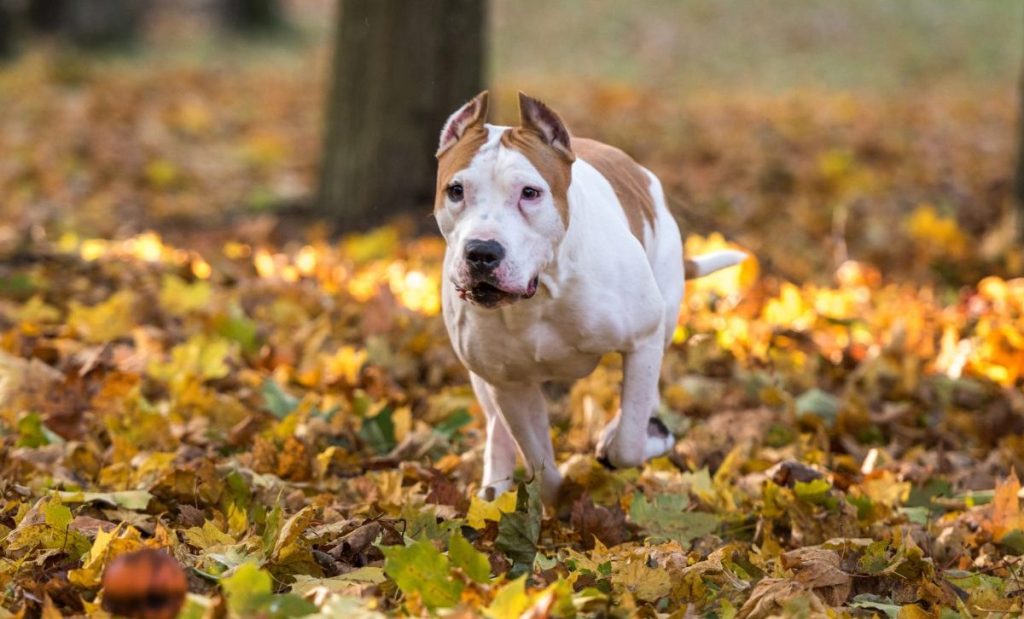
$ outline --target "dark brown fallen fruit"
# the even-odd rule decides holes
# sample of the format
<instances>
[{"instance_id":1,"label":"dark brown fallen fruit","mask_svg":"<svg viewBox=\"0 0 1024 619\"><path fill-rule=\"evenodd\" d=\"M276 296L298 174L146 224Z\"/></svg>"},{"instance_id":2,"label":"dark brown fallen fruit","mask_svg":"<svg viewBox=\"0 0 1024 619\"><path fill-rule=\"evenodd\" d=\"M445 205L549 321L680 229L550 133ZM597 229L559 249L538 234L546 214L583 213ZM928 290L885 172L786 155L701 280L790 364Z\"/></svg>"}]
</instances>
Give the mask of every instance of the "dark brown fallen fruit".
<instances>
[{"instance_id":1,"label":"dark brown fallen fruit","mask_svg":"<svg viewBox=\"0 0 1024 619\"><path fill-rule=\"evenodd\" d=\"M104 609L113 614L126 617L146 619L172 619L177 616L184 602L187 591L187 578L182 568L174 558L162 550L146 549L125 554L118 557L107 566L102 581Z\"/></svg>"}]
</instances>

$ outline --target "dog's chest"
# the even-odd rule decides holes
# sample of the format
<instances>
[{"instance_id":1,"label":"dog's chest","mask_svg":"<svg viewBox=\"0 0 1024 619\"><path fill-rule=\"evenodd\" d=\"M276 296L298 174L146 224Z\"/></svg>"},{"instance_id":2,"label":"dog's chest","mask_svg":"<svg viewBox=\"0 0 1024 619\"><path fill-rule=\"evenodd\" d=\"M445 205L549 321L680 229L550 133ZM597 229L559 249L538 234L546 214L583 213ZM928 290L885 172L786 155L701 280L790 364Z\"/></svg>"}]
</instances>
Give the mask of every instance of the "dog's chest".
<instances>
[{"instance_id":1,"label":"dog's chest","mask_svg":"<svg viewBox=\"0 0 1024 619\"><path fill-rule=\"evenodd\" d=\"M452 307L448 305L445 317L455 351L467 368L492 383L531 382L550 380L574 380L590 373L599 361L600 353L580 349L580 342L585 339L580 332L581 325L573 320L571 313L562 315L539 312L477 312L464 307Z\"/></svg>"}]
</instances>

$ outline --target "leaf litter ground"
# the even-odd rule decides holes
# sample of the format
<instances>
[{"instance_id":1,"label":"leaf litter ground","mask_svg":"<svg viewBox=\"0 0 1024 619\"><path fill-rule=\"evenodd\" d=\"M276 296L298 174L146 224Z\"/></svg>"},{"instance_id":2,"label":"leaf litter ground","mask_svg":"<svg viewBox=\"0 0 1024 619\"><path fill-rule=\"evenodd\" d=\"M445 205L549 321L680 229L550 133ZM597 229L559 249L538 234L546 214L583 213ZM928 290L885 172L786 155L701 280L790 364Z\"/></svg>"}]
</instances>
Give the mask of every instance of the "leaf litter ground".
<instances>
[{"instance_id":1,"label":"leaf litter ground","mask_svg":"<svg viewBox=\"0 0 1024 619\"><path fill-rule=\"evenodd\" d=\"M143 548L164 548L187 568L189 592L183 616L443 614L493 616L858 616L925 617L1016 616L1021 612L1024 520L1016 474L1024 460L1024 280L1011 278L1021 261L998 225L982 225L963 214L982 201L999 218L1006 210L976 178L999 180L993 162L1010 149L990 126L1010 113L980 99L955 118L954 136L996 143L972 162L949 162L949 152L919 159L920 145L895 128L908 118L933 133L913 105L964 110L956 97L912 103L865 103L808 92L786 101L735 101L727 123L720 108L697 101L686 109L687 146L662 142L649 159L669 171L666 183L691 198L690 212L719 217L721 199L734 206L721 221L759 259L693 285L663 369L661 415L680 439L674 452L637 470L607 472L591 456L596 432L618 406L619 360L612 355L577 385L552 385L553 435L569 481L559 510L544 513L531 483L489 502L476 497L483 441L480 414L438 316L442 242L390 227L332 242L315 228L299 231L260 205L310 190L313 162L293 155L316 148L316 124L289 125L288 108L318 105L299 78L267 91L258 71L234 76L231 88L197 70L52 75L45 58L29 57L0 79L5 94L33 83L39 94L17 98L0 134L10 159L0 170L5 217L0 270L0 603L0 615L101 614L103 570L117 556ZM642 94L621 87L566 92L584 128L590 118L631 109ZM829 242L768 246L781 218L800 235ZM204 230L181 223L241 202L246 206ZM232 104L239 88L263 92L271 101L260 110ZM112 108L149 133L135 142L107 118ZM709 230L686 240L691 253L728 244ZM726 128L768 117L774 137ZM46 95L68 87L82 95L74 104ZM972 168L973 177L948 176L942 195L941 170ZM853 226L855 217L874 217L889 225ZM838 135L839 147L817 143L820 135ZM758 174L736 173L751 156Z\"/></svg>"}]
</instances>

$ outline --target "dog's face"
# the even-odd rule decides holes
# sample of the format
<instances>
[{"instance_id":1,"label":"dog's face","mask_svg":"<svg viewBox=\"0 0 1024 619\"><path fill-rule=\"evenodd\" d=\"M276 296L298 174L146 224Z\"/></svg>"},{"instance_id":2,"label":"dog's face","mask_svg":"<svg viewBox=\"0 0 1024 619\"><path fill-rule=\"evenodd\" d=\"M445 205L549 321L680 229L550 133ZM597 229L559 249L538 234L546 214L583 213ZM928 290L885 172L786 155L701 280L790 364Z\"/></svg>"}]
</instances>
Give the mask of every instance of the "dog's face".
<instances>
[{"instance_id":1,"label":"dog's face","mask_svg":"<svg viewBox=\"0 0 1024 619\"><path fill-rule=\"evenodd\" d=\"M521 127L486 126L487 95L485 91L454 113L445 124L437 156L439 161L435 216L449 247L445 268L461 299L483 307L492 308L531 298L537 291L540 273L551 263L568 227L567 191L571 178L572 153L568 133L557 116L540 102L520 94Z\"/></svg>"}]
</instances>

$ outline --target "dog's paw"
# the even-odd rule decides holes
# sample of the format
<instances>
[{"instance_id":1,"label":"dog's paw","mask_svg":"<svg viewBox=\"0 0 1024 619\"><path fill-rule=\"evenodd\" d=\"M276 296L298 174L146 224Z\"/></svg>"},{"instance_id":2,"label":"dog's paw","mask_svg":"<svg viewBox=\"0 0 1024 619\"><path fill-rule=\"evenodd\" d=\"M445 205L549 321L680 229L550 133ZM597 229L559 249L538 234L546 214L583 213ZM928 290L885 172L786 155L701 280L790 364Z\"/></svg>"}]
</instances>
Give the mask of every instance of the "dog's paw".
<instances>
[{"instance_id":1,"label":"dog's paw","mask_svg":"<svg viewBox=\"0 0 1024 619\"><path fill-rule=\"evenodd\" d=\"M648 423L647 436L644 453L644 460L646 460L663 455L672 449L675 443L675 438L666 425L658 417L651 417Z\"/></svg>"},{"instance_id":2,"label":"dog's paw","mask_svg":"<svg viewBox=\"0 0 1024 619\"><path fill-rule=\"evenodd\" d=\"M485 483L477 493L478 497L487 501L493 501L509 490L513 489L514 485L512 480L508 479L504 479L489 483Z\"/></svg>"},{"instance_id":3,"label":"dog's paw","mask_svg":"<svg viewBox=\"0 0 1024 619\"><path fill-rule=\"evenodd\" d=\"M675 443L675 438L664 423L658 417L651 417L648 422L647 432L642 455L639 460L634 461L634 457L620 458L616 459L612 455L611 448L618 425L618 416L604 430L597 445L596 454L597 461L608 469L627 468L640 465L644 461L660 456L670 451Z\"/></svg>"}]
</instances>

